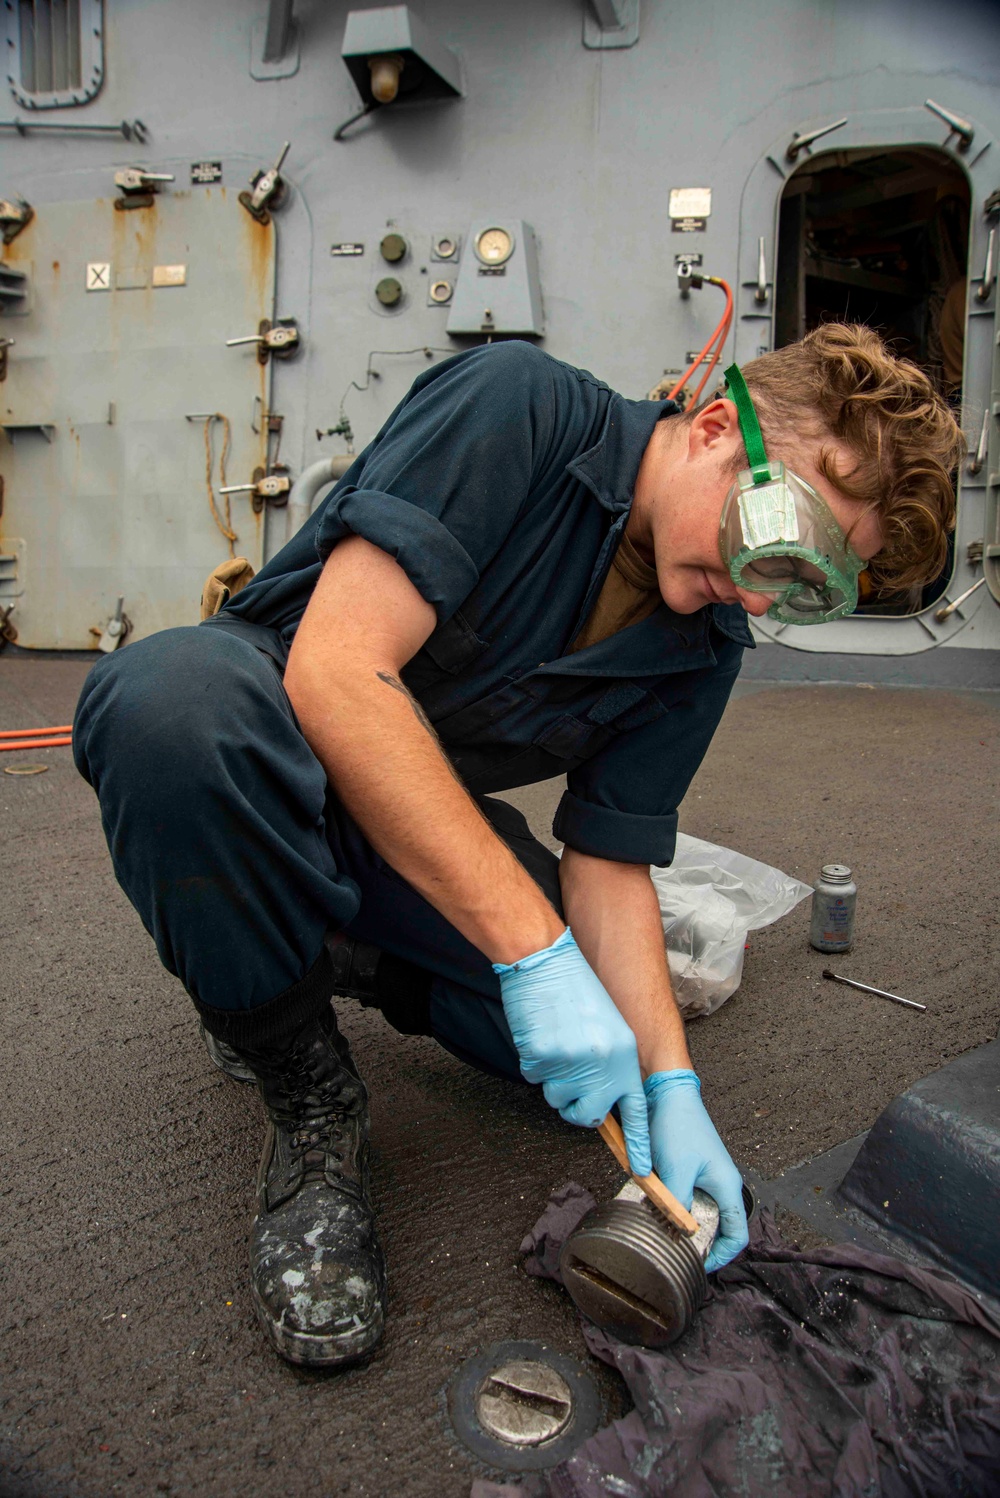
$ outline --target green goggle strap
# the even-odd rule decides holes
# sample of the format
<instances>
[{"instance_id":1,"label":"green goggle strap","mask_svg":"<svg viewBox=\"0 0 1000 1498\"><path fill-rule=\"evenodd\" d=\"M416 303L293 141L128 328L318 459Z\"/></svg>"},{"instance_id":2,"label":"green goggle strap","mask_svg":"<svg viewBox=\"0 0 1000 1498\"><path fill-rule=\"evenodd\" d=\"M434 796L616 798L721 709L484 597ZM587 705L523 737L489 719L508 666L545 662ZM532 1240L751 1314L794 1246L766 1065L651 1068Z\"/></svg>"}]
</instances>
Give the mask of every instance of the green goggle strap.
<instances>
[{"instance_id":1,"label":"green goggle strap","mask_svg":"<svg viewBox=\"0 0 1000 1498\"><path fill-rule=\"evenodd\" d=\"M771 477L770 465L766 455L761 431L752 400L738 365L734 363L725 370L724 375L728 390L737 408L738 417L750 468L755 485L767 482Z\"/></svg>"}]
</instances>

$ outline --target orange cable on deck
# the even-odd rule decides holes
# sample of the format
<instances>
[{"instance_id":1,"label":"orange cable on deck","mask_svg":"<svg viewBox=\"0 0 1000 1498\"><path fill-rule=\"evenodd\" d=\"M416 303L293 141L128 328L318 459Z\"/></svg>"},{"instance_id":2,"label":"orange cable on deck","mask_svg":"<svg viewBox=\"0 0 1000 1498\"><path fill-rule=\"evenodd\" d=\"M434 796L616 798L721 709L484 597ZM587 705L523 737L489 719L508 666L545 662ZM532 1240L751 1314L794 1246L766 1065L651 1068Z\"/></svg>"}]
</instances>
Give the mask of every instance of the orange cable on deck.
<instances>
[{"instance_id":1,"label":"orange cable on deck","mask_svg":"<svg viewBox=\"0 0 1000 1498\"><path fill-rule=\"evenodd\" d=\"M25 738L32 738L38 736L48 736L60 734L70 734L72 730L72 724L41 728L32 728L17 730L0 731L0 739Z\"/></svg>"},{"instance_id":2,"label":"orange cable on deck","mask_svg":"<svg viewBox=\"0 0 1000 1498\"><path fill-rule=\"evenodd\" d=\"M71 735L72 725L58 725L51 727L0 731L0 753L17 750L34 750L69 745L72 741Z\"/></svg>"},{"instance_id":3,"label":"orange cable on deck","mask_svg":"<svg viewBox=\"0 0 1000 1498\"><path fill-rule=\"evenodd\" d=\"M0 745L0 753L16 750L39 750L72 744L71 736L52 738L43 738L39 737L5 742Z\"/></svg>"}]
</instances>

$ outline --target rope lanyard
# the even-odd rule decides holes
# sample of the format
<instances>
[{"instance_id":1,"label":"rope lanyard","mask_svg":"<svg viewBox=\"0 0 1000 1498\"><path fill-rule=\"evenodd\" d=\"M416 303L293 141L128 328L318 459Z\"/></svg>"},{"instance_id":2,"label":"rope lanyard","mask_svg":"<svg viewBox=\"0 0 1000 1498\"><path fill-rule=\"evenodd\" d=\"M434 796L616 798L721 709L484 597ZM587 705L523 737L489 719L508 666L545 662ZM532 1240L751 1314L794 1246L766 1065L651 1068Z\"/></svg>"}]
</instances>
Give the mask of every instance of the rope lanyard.
<instances>
[{"instance_id":1,"label":"rope lanyard","mask_svg":"<svg viewBox=\"0 0 1000 1498\"><path fill-rule=\"evenodd\" d=\"M206 485L210 510L217 527L228 543L231 557L235 557L234 543L238 538L232 526L230 495L224 495L225 509L225 520L220 514L217 505L212 480L213 459L212 446L212 431L214 423L221 422L223 426L223 443L219 460L219 476L220 488L226 484L226 466L231 444L231 431L229 419L221 413L214 413L205 418L204 435L206 458Z\"/></svg>"}]
</instances>

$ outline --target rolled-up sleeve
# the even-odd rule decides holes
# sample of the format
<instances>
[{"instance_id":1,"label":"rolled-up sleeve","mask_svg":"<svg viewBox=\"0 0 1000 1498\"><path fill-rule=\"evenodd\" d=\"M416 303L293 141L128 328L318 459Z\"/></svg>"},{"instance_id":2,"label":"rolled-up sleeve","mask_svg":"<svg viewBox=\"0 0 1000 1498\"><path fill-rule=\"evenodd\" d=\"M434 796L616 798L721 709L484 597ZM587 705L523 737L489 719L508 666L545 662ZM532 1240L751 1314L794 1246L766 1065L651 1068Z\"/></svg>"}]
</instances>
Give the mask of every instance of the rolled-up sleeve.
<instances>
[{"instance_id":1,"label":"rolled-up sleeve","mask_svg":"<svg viewBox=\"0 0 1000 1498\"><path fill-rule=\"evenodd\" d=\"M742 645L718 637L716 666L669 679L657 693L667 710L659 719L618 735L603 749L568 774L568 788L557 809L553 825L553 836L581 852L619 862L659 865L669 865L674 855L678 823L678 808L706 752L723 713L742 661Z\"/></svg>"},{"instance_id":2,"label":"rolled-up sleeve","mask_svg":"<svg viewBox=\"0 0 1000 1498\"><path fill-rule=\"evenodd\" d=\"M472 350L424 373L367 451L361 472L352 474L353 483L337 485L322 507L316 534L317 550L322 561L346 535L360 535L395 558L443 623L457 611L508 537L551 439L554 409L551 361L531 345L513 342Z\"/></svg>"}]
</instances>

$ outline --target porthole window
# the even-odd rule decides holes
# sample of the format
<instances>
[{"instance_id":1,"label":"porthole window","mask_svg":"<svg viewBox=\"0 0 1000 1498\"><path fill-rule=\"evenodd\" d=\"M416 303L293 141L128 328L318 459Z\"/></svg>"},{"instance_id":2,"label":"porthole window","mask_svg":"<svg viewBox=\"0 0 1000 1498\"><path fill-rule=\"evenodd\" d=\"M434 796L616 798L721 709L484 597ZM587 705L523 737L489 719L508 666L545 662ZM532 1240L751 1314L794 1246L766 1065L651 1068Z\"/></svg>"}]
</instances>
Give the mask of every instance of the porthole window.
<instances>
[{"instance_id":1,"label":"porthole window","mask_svg":"<svg viewBox=\"0 0 1000 1498\"><path fill-rule=\"evenodd\" d=\"M7 25L8 80L15 99L25 109L57 108L86 103L100 91L104 71L104 33L102 0L6 0Z\"/></svg>"}]
</instances>

